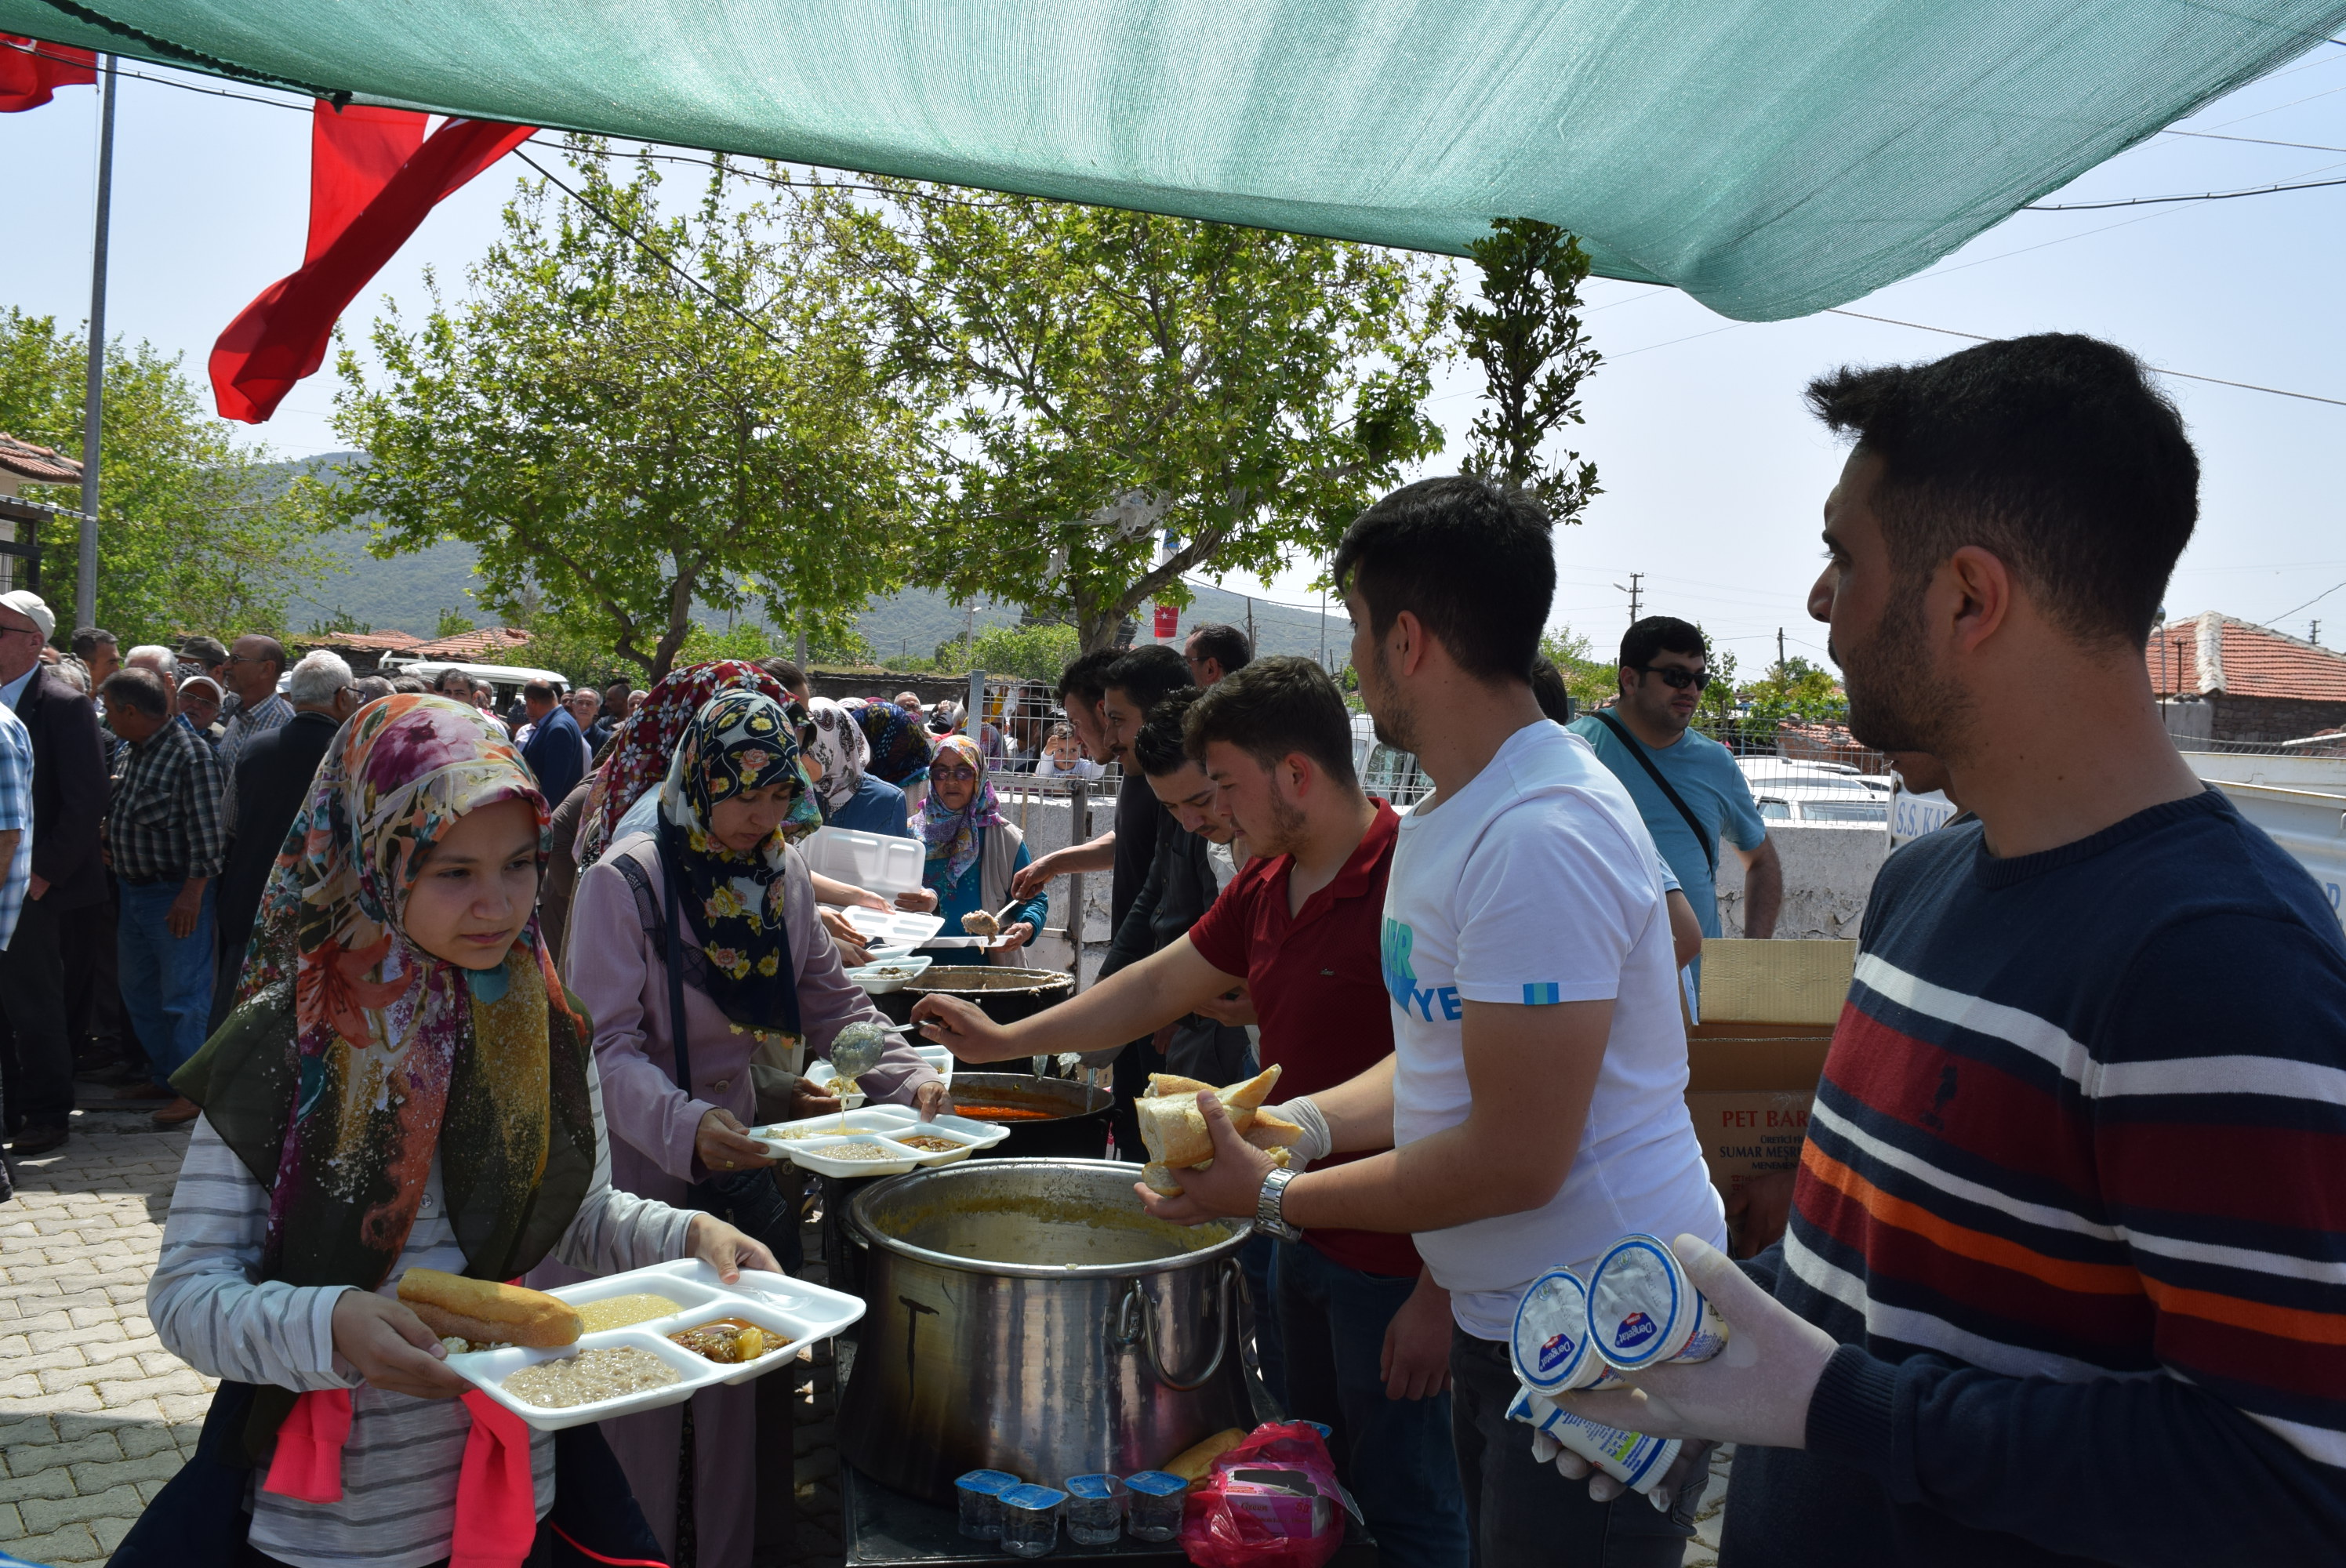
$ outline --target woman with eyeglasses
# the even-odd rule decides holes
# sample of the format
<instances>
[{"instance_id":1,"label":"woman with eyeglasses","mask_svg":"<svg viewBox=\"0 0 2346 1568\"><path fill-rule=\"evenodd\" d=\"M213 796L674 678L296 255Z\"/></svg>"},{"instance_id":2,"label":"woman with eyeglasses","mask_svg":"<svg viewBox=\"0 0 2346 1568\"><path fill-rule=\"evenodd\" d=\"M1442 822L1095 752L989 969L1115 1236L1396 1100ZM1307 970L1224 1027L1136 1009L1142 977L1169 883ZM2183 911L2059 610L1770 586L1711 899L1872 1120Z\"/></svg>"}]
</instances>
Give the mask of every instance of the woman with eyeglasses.
<instances>
[{"instance_id":1,"label":"woman with eyeglasses","mask_svg":"<svg viewBox=\"0 0 2346 1568\"><path fill-rule=\"evenodd\" d=\"M1003 946L985 951L992 962L1017 964L1023 949L1044 927L1049 902L1043 893L1011 906L1011 881L1031 860L1019 830L1002 816L983 755L968 736L956 734L939 738L929 776L930 789L919 822L919 833L926 847L923 885L937 895L937 911L946 919L941 935L984 934L965 932L962 917L981 912L1000 915ZM930 949L941 962L968 962L970 949Z\"/></svg>"}]
</instances>

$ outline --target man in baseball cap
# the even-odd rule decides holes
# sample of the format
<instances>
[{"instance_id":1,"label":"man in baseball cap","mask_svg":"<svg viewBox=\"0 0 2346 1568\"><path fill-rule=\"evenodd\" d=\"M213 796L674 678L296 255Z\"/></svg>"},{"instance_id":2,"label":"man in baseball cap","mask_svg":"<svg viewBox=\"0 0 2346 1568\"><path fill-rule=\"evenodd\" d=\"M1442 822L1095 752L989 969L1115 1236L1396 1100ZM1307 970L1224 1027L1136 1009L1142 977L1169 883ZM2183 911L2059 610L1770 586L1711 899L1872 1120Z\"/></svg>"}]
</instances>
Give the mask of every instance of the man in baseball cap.
<instances>
[{"instance_id":1,"label":"man in baseball cap","mask_svg":"<svg viewBox=\"0 0 2346 1568\"><path fill-rule=\"evenodd\" d=\"M19 589L0 596L0 603L29 619L38 627L42 640L46 643L55 635L56 618L54 613L39 596L28 590Z\"/></svg>"}]
</instances>

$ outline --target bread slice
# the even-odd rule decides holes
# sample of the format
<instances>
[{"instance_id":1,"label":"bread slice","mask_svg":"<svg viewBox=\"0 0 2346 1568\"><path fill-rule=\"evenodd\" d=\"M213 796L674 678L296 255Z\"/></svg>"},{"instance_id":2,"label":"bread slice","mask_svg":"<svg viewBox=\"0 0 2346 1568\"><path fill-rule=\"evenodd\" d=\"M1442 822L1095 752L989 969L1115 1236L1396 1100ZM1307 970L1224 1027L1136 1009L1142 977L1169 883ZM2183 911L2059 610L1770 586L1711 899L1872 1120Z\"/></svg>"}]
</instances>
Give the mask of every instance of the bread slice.
<instances>
[{"instance_id":1,"label":"bread slice","mask_svg":"<svg viewBox=\"0 0 2346 1568\"><path fill-rule=\"evenodd\" d=\"M1172 1170L1194 1167L1213 1157L1212 1139L1196 1099L1199 1092L1212 1092L1229 1113L1234 1128L1243 1135L1250 1134L1259 1119L1259 1108L1276 1084L1282 1069L1274 1064L1247 1081L1219 1089L1188 1087L1196 1081L1153 1074L1152 1093L1133 1102L1141 1136L1152 1162ZM1293 1141L1300 1130L1285 1122L1276 1122L1279 1146Z\"/></svg>"},{"instance_id":2,"label":"bread slice","mask_svg":"<svg viewBox=\"0 0 2346 1568\"><path fill-rule=\"evenodd\" d=\"M475 1279L429 1268L410 1268L398 1285L398 1297L436 1334L458 1336L476 1343L504 1343L536 1348L562 1347L576 1342L584 1329L578 1310L549 1294L494 1281Z\"/></svg>"}]
</instances>

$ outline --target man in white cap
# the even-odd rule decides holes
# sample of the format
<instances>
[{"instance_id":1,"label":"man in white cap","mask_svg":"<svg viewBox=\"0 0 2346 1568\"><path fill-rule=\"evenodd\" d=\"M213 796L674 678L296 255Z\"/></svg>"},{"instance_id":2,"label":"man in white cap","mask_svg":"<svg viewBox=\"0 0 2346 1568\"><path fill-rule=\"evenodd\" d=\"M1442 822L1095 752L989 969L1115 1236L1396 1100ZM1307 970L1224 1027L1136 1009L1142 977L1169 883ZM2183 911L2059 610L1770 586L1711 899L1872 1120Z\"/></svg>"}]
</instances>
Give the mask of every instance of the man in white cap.
<instances>
[{"instance_id":1,"label":"man in white cap","mask_svg":"<svg viewBox=\"0 0 2346 1568\"><path fill-rule=\"evenodd\" d=\"M0 1062L11 1153L23 1158L54 1150L65 1142L73 1103L73 1056L66 1020L65 972L59 930L66 915L107 899L106 873L98 852L99 825L107 809L109 769L92 702L42 662L42 651L55 632L55 616L37 594L20 589L0 596L0 706L11 709L31 735L33 825L25 898L15 931L0 955L0 1003L14 1033L14 1051Z\"/></svg>"}]
</instances>

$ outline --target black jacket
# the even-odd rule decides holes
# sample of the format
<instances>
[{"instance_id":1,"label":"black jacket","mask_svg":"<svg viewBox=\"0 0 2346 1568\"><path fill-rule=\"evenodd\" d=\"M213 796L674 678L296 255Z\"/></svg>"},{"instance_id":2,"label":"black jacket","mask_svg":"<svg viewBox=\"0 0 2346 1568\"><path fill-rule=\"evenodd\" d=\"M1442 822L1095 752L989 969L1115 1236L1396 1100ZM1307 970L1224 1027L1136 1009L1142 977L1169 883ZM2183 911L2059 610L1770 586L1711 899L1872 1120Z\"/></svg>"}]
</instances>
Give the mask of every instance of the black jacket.
<instances>
[{"instance_id":1,"label":"black jacket","mask_svg":"<svg viewBox=\"0 0 2346 1568\"><path fill-rule=\"evenodd\" d=\"M91 700L45 667L36 671L22 694L15 712L30 731L34 755L34 842L31 871L50 884L43 901L59 911L85 908L107 898L107 876L99 850L100 827L107 808L110 782L107 747Z\"/></svg>"},{"instance_id":2,"label":"black jacket","mask_svg":"<svg viewBox=\"0 0 2346 1568\"><path fill-rule=\"evenodd\" d=\"M224 1020L260 900L288 832L307 799L320 762L331 748L341 726L328 715L299 710L290 721L249 741L239 758L236 769L236 819L227 860L214 891L219 962L214 992L213 1027Z\"/></svg>"}]
</instances>

